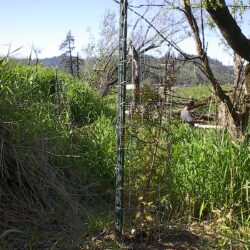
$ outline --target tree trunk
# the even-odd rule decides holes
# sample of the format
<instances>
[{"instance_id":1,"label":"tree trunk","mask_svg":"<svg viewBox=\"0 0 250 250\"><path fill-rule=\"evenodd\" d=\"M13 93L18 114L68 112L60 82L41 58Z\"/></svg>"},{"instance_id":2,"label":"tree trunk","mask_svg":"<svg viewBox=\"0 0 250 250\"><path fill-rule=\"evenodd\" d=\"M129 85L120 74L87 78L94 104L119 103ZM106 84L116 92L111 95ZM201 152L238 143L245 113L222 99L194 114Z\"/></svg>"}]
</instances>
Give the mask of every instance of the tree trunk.
<instances>
[{"instance_id":1,"label":"tree trunk","mask_svg":"<svg viewBox=\"0 0 250 250\"><path fill-rule=\"evenodd\" d=\"M206 6L205 4L206 9L220 30L225 39L231 48L239 55L243 58L250 62L250 42L242 32L240 28L231 14L224 0L205 0Z\"/></svg>"},{"instance_id":2,"label":"tree trunk","mask_svg":"<svg viewBox=\"0 0 250 250\"><path fill-rule=\"evenodd\" d=\"M202 69L210 81L213 88L214 93L218 96L220 100L223 104L225 121L227 127L231 132L231 133L235 138L242 137L246 131L248 120L249 113L249 109L243 107L245 106L244 102L239 111L236 107L230 97L226 94L214 76L210 66L208 58L204 49L204 45L200 37L199 26L198 28L197 22L193 15L189 0L183 0L184 5L185 15L188 21L193 33L196 44L198 54L202 63ZM218 17L225 21L225 15L224 18L221 12L222 17ZM228 11L227 18L230 13ZM218 0L222 2L224 0ZM231 18L229 22L232 22ZM234 25L237 25L235 21ZM216 10L219 8L218 6ZM227 24L224 25L227 26Z\"/></svg>"},{"instance_id":3,"label":"tree trunk","mask_svg":"<svg viewBox=\"0 0 250 250\"><path fill-rule=\"evenodd\" d=\"M242 112L242 129L247 132L248 124L249 120L250 106L250 64L249 64L247 65L246 65L244 73L245 77L244 86L243 105Z\"/></svg>"},{"instance_id":4,"label":"tree trunk","mask_svg":"<svg viewBox=\"0 0 250 250\"><path fill-rule=\"evenodd\" d=\"M69 51L70 57L70 67L71 75L73 76L74 75L73 66L73 62L71 50Z\"/></svg>"},{"instance_id":5,"label":"tree trunk","mask_svg":"<svg viewBox=\"0 0 250 250\"><path fill-rule=\"evenodd\" d=\"M246 38L246 37L242 32L240 28L235 20L231 14L224 0L205 0L206 6L205 4L206 9L220 30L225 39L229 45L234 51L237 54L241 57L250 62L250 40ZM244 96L238 97L242 99L240 101L236 100L241 103L240 104L237 111L236 116L235 124L237 128L235 129L239 132L240 136L244 136L247 131L248 123L249 119L250 105L250 65L248 64L245 69L245 80L244 84L245 90ZM233 105L234 110L236 105ZM236 92L237 90L233 91Z\"/></svg>"}]
</instances>

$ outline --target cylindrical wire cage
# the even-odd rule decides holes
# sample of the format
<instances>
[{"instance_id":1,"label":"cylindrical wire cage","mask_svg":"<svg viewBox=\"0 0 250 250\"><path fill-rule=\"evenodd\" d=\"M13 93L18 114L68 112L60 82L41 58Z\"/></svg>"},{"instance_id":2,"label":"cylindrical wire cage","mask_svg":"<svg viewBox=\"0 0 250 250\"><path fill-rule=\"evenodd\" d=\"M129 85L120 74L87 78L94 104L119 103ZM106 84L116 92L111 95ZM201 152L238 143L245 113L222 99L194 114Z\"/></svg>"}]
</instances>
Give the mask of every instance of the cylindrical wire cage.
<instances>
[{"instance_id":1,"label":"cylindrical wire cage","mask_svg":"<svg viewBox=\"0 0 250 250\"><path fill-rule=\"evenodd\" d=\"M171 88L175 83L174 70L174 66L169 64L174 63L174 58L168 58L168 60L159 65L151 65L152 57L146 54L143 50L138 52L135 59L134 49L131 45L131 54L127 47L127 10L128 4L126 0L120 2L120 14L119 83L117 114L117 154L116 177L116 232L120 239L127 234L133 234L142 239L154 237L153 238L161 239L161 231L164 231L164 226L168 219L168 208L167 199L169 184L168 182L171 169L171 155L172 133L171 129L172 109L173 98ZM161 77L152 82L148 82L146 78L150 71L151 67L155 70L154 75L161 75ZM136 88L137 81L139 78L139 88Z\"/></svg>"}]
</instances>

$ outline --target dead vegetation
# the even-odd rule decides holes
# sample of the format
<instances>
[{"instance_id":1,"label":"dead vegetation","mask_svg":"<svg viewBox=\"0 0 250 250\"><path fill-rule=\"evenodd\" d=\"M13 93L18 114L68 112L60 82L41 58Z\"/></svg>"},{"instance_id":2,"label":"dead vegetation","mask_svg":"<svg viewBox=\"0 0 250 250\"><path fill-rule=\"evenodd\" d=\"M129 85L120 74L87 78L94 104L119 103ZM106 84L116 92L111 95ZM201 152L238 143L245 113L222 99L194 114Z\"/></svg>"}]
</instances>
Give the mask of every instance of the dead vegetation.
<instances>
[{"instance_id":1,"label":"dead vegetation","mask_svg":"<svg viewBox=\"0 0 250 250\"><path fill-rule=\"evenodd\" d=\"M1 237L0 248L7 249L46 249L63 240L71 235L71 241L74 237L72 233L76 230L83 227L82 215L84 215L84 208L80 205L77 193L82 193L81 199L86 198L87 192L87 188L82 188L80 181L69 168L67 174L72 176L72 182L65 178L65 173L53 167L49 164L47 150L45 140L40 139L32 149L23 145L16 145L10 142L13 131L1 125L1 133L0 138L1 152L0 201L0 215L1 219L0 226Z\"/></svg>"}]
</instances>

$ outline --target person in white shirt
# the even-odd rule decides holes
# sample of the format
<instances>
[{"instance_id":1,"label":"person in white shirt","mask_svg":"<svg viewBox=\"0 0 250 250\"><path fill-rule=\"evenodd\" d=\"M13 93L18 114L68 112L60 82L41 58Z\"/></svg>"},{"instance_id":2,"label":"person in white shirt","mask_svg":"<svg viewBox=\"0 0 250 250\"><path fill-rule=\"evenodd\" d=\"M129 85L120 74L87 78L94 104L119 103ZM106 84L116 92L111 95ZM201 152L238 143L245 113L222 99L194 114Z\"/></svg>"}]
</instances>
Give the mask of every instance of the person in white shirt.
<instances>
[{"instance_id":1,"label":"person in white shirt","mask_svg":"<svg viewBox=\"0 0 250 250\"><path fill-rule=\"evenodd\" d=\"M202 124L199 123L203 121L199 119L193 117L190 111L191 110L195 107L195 105L194 101L191 101L186 104L186 105L181 111L180 117L182 121L186 122L193 126L197 128L208 129L225 129L225 127L220 125Z\"/></svg>"},{"instance_id":2,"label":"person in white shirt","mask_svg":"<svg viewBox=\"0 0 250 250\"><path fill-rule=\"evenodd\" d=\"M193 124L197 123L197 121L192 115L190 112L194 107L195 106L194 101L191 101L186 104L186 105L181 111L180 117L182 121L189 123L191 125L195 125Z\"/></svg>"}]
</instances>

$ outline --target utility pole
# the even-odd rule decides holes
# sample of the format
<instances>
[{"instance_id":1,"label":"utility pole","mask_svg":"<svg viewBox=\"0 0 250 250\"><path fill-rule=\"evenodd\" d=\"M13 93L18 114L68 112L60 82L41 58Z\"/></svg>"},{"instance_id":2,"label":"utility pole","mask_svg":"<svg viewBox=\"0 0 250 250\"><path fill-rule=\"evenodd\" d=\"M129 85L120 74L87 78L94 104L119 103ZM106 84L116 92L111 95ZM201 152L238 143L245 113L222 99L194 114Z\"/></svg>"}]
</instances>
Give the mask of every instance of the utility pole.
<instances>
[{"instance_id":1,"label":"utility pole","mask_svg":"<svg viewBox=\"0 0 250 250\"><path fill-rule=\"evenodd\" d=\"M125 127L125 112L126 90L126 64L127 42L127 9L128 5L127 0L120 0L120 21L119 44L119 68L118 72L119 86L118 97L117 114L116 135L117 141L117 145L116 178L116 194L115 203L116 221L115 226L116 234L121 240L123 229L124 207L124 161L125 147L124 143Z\"/></svg>"}]
</instances>

